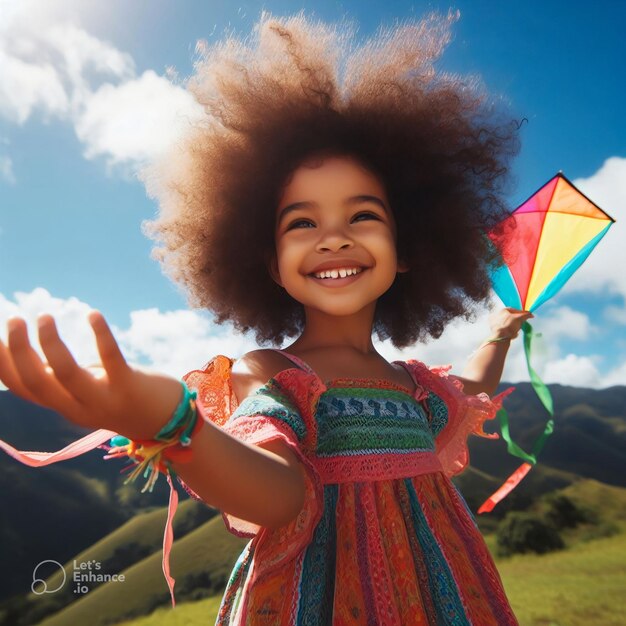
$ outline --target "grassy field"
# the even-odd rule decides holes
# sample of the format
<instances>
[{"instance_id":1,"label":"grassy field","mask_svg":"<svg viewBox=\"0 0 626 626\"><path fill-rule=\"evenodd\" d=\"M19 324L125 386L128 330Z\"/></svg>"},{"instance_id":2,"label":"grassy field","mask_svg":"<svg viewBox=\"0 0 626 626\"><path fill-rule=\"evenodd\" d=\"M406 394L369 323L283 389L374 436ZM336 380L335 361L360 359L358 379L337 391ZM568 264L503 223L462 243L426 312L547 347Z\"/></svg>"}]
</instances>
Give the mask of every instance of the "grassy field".
<instances>
[{"instance_id":1,"label":"grassy field","mask_svg":"<svg viewBox=\"0 0 626 626\"><path fill-rule=\"evenodd\" d=\"M520 555L498 561L498 566L508 595L514 610L522 626L581 626L585 625L624 626L626 610L626 531L615 536L577 544L567 550L543 555Z\"/></svg>"},{"instance_id":2,"label":"grassy field","mask_svg":"<svg viewBox=\"0 0 626 626\"><path fill-rule=\"evenodd\" d=\"M119 624L116 626L213 626L215 622L218 610L220 605L221 597L217 596L203 600L179 605L173 609L171 607L158 609L148 616L125 622Z\"/></svg>"},{"instance_id":3,"label":"grassy field","mask_svg":"<svg viewBox=\"0 0 626 626\"><path fill-rule=\"evenodd\" d=\"M626 607L626 528L621 533L612 537L576 544L567 550L543 555L520 555L507 559L498 559L498 566L513 608L522 626L586 626L590 624L606 626L621 626L625 623ZM204 626L214 624L221 599L216 597L197 602L182 604L174 609L159 609L149 616L132 621L124 622L123 626ZM494 544L493 537L488 537L490 546Z\"/></svg>"}]
</instances>

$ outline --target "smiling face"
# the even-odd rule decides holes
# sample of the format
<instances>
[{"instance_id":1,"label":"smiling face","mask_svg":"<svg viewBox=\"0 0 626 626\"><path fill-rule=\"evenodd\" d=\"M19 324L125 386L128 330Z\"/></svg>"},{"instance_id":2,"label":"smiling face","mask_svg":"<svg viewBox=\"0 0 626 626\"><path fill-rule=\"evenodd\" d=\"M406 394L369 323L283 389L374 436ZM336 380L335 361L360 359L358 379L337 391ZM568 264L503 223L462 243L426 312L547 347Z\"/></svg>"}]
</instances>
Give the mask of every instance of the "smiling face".
<instances>
[{"instance_id":1,"label":"smiling face","mask_svg":"<svg viewBox=\"0 0 626 626\"><path fill-rule=\"evenodd\" d=\"M396 227L384 187L380 179L351 156L327 156L310 163L305 163L296 169L284 189L277 208L275 233L276 253L270 265L270 271L274 280L307 309L313 309L332 315L350 315L375 304L376 300L389 289L399 272L408 270L404 265L398 263L395 243Z\"/></svg>"}]
</instances>

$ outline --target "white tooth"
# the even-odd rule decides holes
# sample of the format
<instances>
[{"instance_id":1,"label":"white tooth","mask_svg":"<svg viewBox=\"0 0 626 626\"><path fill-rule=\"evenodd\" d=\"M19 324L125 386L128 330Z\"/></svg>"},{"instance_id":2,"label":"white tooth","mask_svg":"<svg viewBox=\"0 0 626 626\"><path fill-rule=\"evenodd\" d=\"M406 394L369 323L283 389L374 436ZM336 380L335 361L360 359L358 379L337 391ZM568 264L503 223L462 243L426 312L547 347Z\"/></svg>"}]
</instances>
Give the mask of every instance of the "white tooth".
<instances>
[{"instance_id":1,"label":"white tooth","mask_svg":"<svg viewBox=\"0 0 626 626\"><path fill-rule=\"evenodd\" d=\"M317 273L314 275L318 278L330 278L335 279L339 277L343 278L344 277L359 274L362 270L362 268L340 268L342 269L325 270Z\"/></svg>"}]
</instances>

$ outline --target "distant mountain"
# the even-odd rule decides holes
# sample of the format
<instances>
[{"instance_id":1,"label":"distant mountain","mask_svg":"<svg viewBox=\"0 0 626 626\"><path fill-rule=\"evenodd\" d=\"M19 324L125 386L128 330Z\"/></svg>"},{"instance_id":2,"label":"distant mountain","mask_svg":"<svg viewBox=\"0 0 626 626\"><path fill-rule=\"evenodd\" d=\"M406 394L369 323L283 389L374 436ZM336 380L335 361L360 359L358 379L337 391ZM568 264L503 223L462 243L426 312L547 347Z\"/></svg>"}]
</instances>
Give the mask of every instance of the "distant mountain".
<instances>
[{"instance_id":1,"label":"distant mountain","mask_svg":"<svg viewBox=\"0 0 626 626\"><path fill-rule=\"evenodd\" d=\"M66 577L58 566L43 566L38 572L46 581L47 589L57 590L53 593L38 595L26 593L5 601L0 605L0 626L14 626L47 623L71 626L78 624L104 624L116 621L113 617L140 615L148 612L156 606L169 603L169 593L161 568L163 531L167 514L166 506L153 511L140 513L87 548L66 561L61 561ZM233 563L233 559L243 546L243 541L227 533L220 515L194 500L188 499L181 504L174 520L174 544L171 557L172 572L176 580L176 598L178 602L198 597L198 588L204 593L217 594L224 588ZM108 582L89 581L85 583L76 582L75 575L83 573L123 576L124 580Z\"/></svg>"},{"instance_id":2,"label":"distant mountain","mask_svg":"<svg viewBox=\"0 0 626 626\"><path fill-rule=\"evenodd\" d=\"M0 492L3 496L0 516L0 600L30 588L33 570L36 564L46 559L53 559L62 563L115 529L142 510L167 505L169 494L166 481L160 479L152 493L141 494L138 485L122 485L126 475L119 475L125 463L118 460L102 461L105 450L95 450L78 458L40 468L29 468L0 451ZM53 412L23 401L8 392L0 392L0 438L21 450L55 451L90 432L74 425Z\"/></svg>"},{"instance_id":3,"label":"distant mountain","mask_svg":"<svg viewBox=\"0 0 626 626\"><path fill-rule=\"evenodd\" d=\"M124 462L101 460L104 451L98 450L80 458L41 469L27 468L5 455L0 455L0 489L5 498L0 513L0 556L3 566L0 576L0 625L39 623L27 620L27 615L42 617L71 603L61 614L78 616L94 602L114 602L116 591L108 584L83 598L60 594L43 599L29 593L34 565L47 558L65 564L77 557L102 561L114 572L126 571L137 581L144 576L157 580L160 575L161 538L168 495L166 482L160 479L154 494L140 494L138 486L123 486L124 475L118 474ZM554 400L556 427L541 456L539 464L507 499L491 514L479 517L480 526L489 529L508 509L524 509L541 494L589 478L626 488L626 385L599 390L550 385ZM222 587L236 555L246 542L228 535L214 509L194 502L184 502L176 521L174 553L193 554L196 565L177 579L177 591L190 598ZM55 414L23 402L6 392L0 392L0 437L20 449L57 450L86 433ZM472 437L469 442L471 467L455 480L473 511L521 462L507 455L505 443ZM529 383L521 383L505 401L515 440L528 450L548 417ZM162 579L155 594L134 602L136 615L167 601L167 589ZM2 604L1 600L15 594L27 594ZM214 537L210 547L203 543L208 536ZM22 615L26 621L16 621L11 615ZM495 423L488 423L487 430L493 430ZM49 623L77 623L53 620ZM182 500L187 496L179 489ZM189 533L190 539L180 542Z\"/></svg>"},{"instance_id":4,"label":"distant mountain","mask_svg":"<svg viewBox=\"0 0 626 626\"><path fill-rule=\"evenodd\" d=\"M626 386L617 386L601 390L549 385L553 397L555 428L539 458L539 463L510 495L490 514L499 518L510 508L523 509L541 493L563 487L580 478L590 478L611 485L626 487ZM455 480L473 511L523 462L507 453L504 440L495 441L471 436L469 442L471 469L476 471L467 471ZM504 400L504 407L508 412L513 439L526 450L530 450L534 441L542 432L549 415L537 397L530 383L517 383L513 393ZM497 432L497 419L485 424L485 431ZM498 392L512 385L504 383L499 386Z\"/></svg>"}]
</instances>

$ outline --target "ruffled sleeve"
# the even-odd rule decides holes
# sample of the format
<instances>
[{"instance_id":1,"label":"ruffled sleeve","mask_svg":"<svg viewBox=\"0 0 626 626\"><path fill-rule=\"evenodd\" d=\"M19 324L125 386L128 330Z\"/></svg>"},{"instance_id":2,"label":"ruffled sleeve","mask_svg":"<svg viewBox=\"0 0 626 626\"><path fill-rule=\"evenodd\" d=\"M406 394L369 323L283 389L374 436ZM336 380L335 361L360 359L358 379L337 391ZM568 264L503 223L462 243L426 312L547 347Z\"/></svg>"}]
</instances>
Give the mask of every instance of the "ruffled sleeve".
<instances>
[{"instance_id":1,"label":"ruffled sleeve","mask_svg":"<svg viewBox=\"0 0 626 626\"><path fill-rule=\"evenodd\" d=\"M455 376L449 374L452 365L428 367L422 363L413 361L418 382L423 386L422 401L428 415L431 430L435 438L436 453L447 476L453 476L463 471L469 463L469 454L466 440L470 434L493 439L499 438L497 434L488 434L483 431L484 422L495 417L504 399L516 388L510 387L492 398L484 392L477 395L464 394L463 383Z\"/></svg>"},{"instance_id":2,"label":"ruffled sleeve","mask_svg":"<svg viewBox=\"0 0 626 626\"><path fill-rule=\"evenodd\" d=\"M218 425L232 436L249 444L256 445L278 439L286 443L305 468L305 502L298 516L288 524L278 529L271 530L223 511L222 516L228 531L240 537L256 537L257 551L262 549L262 556L257 559L265 572L294 557L310 542L315 528L323 512L323 490L320 478L312 460L313 444L316 436L314 419L309 410L310 403L300 401L307 396L306 391L308 374L295 368L283 371L238 405L230 383L230 373L233 361L220 355L214 359L201 371L192 372L185 377L188 386L198 389L198 403L202 416ZM197 497L188 487L184 485L191 495Z\"/></svg>"}]
</instances>

